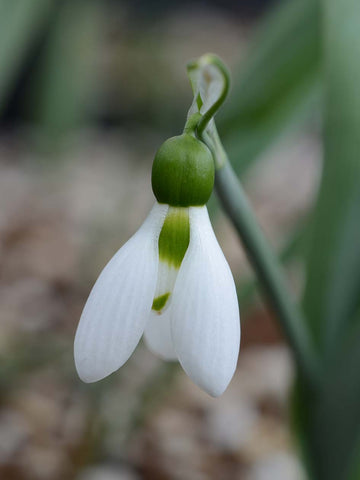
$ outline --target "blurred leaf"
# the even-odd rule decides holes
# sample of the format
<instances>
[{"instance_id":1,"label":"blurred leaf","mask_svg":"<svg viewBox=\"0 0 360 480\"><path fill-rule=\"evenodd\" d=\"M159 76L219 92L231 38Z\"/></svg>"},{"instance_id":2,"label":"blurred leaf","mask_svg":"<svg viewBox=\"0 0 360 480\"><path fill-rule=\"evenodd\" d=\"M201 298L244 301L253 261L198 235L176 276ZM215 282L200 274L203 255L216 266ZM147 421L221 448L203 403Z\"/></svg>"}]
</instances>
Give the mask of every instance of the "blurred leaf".
<instances>
[{"instance_id":1,"label":"blurred leaf","mask_svg":"<svg viewBox=\"0 0 360 480\"><path fill-rule=\"evenodd\" d=\"M322 180L312 226L310 249L307 261L307 282L304 299L304 307L309 325L323 360L322 382L312 393L303 388L297 412L302 415L301 425L304 441L315 479L337 480L342 479L356 479L356 467L360 453L357 449L360 445L360 317L359 313L360 303L360 160L360 97L359 93L360 77L360 39L359 35L360 15L360 3L356 0L329 0L324 2L325 100L325 154Z\"/></svg>"},{"instance_id":2,"label":"blurred leaf","mask_svg":"<svg viewBox=\"0 0 360 480\"><path fill-rule=\"evenodd\" d=\"M282 135L305 121L320 101L319 67L321 55L320 48L320 12L317 0L293 0L281 3L275 11L271 11L263 26L253 47L249 52L245 61L241 65L240 77L235 80L230 99L217 121L221 137L232 161L237 174L241 173L259 154Z\"/></svg>"},{"instance_id":3,"label":"blurred leaf","mask_svg":"<svg viewBox=\"0 0 360 480\"><path fill-rule=\"evenodd\" d=\"M314 217L311 244L307 265L307 283L304 301L304 306L310 327L318 344L327 351L333 350L338 342L342 330L347 327L360 301L360 107L359 87L360 83L360 38L359 34L360 16L360 2L356 0L348 0L340 5L334 0L329 0L326 15L327 24L325 29L326 81L325 156L322 181Z\"/></svg>"},{"instance_id":4,"label":"blurred leaf","mask_svg":"<svg viewBox=\"0 0 360 480\"><path fill-rule=\"evenodd\" d=\"M358 324L355 329L351 331L339 354L328 366L322 378L322 383L316 391L310 391L299 378L295 398L295 425L309 472L309 478L316 480L358 480L356 473L359 459L360 433L359 429L360 421L360 411L359 407L360 391L359 371L360 357L360 327Z\"/></svg>"},{"instance_id":5,"label":"blurred leaf","mask_svg":"<svg viewBox=\"0 0 360 480\"><path fill-rule=\"evenodd\" d=\"M358 445L360 430L360 380L359 376L360 354L360 329L358 325L348 336L340 355L335 360L329 371L331 372L326 378L322 396L318 403L319 411L315 418L315 427L317 431L317 438L320 445L320 455L318 455L319 450L315 451L319 467L318 471L323 473L322 478L333 479L349 479L352 467L354 456L359 455L359 450L355 452Z\"/></svg>"},{"instance_id":6,"label":"blurred leaf","mask_svg":"<svg viewBox=\"0 0 360 480\"><path fill-rule=\"evenodd\" d=\"M95 57L99 43L99 2L92 0L75 0L63 2L50 33L43 57L40 69L36 76L35 87L35 93L33 97L33 108L37 120L48 135L54 139L69 132L83 121L90 103L90 96L94 93L95 73Z\"/></svg>"},{"instance_id":7,"label":"blurred leaf","mask_svg":"<svg viewBox=\"0 0 360 480\"><path fill-rule=\"evenodd\" d=\"M349 480L358 480L360 477L360 435L357 440L357 443L354 449L354 453L353 458L351 465Z\"/></svg>"},{"instance_id":8,"label":"blurred leaf","mask_svg":"<svg viewBox=\"0 0 360 480\"><path fill-rule=\"evenodd\" d=\"M42 32L45 26L54 3L54 0L38 0L34 1L26 0L2 0L0 3L0 102L0 116L6 104L7 99L23 61L26 55Z\"/></svg>"}]
</instances>

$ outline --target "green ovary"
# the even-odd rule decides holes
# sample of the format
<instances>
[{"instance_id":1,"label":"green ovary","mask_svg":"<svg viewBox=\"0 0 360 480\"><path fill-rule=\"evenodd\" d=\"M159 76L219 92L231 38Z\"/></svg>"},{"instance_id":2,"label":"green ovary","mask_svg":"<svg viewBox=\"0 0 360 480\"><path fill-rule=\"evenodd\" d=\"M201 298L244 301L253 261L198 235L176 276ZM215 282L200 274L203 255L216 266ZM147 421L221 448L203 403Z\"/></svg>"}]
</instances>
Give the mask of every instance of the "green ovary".
<instances>
[{"instance_id":1,"label":"green ovary","mask_svg":"<svg viewBox=\"0 0 360 480\"><path fill-rule=\"evenodd\" d=\"M193 135L188 133L183 134L166 140L156 153L152 170L152 186L154 194L160 204L162 203L177 207L202 206L207 202L211 194L214 183L214 161L211 153L207 146Z\"/></svg>"}]
</instances>

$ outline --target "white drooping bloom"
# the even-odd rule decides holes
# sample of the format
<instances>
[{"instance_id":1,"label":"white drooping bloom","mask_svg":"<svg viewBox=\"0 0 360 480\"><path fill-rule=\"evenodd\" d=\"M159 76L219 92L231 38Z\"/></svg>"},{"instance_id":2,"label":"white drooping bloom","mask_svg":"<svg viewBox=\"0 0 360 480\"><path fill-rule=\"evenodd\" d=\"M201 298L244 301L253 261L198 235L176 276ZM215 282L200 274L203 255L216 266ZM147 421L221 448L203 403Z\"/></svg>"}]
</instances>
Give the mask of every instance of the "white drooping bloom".
<instances>
[{"instance_id":1,"label":"white drooping bloom","mask_svg":"<svg viewBox=\"0 0 360 480\"><path fill-rule=\"evenodd\" d=\"M143 334L150 350L167 360L177 359L190 378L200 387L213 396L221 395L229 384L236 367L240 341L240 322L238 305L234 281L229 267L214 234L205 206L175 207L156 202L149 215L139 230L115 255L106 266L93 287L81 317L75 339L75 363L80 378L87 383L102 379L122 366L131 355Z\"/></svg>"},{"instance_id":2,"label":"white drooping bloom","mask_svg":"<svg viewBox=\"0 0 360 480\"><path fill-rule=\"evenodd\" d=\"M82 314L76 335L74 349L76 368L82 380L92 382L102 379L122 366L134 351L142 335L150 350L165 360L178 360L189 377L201 388L213 396L220 396L227 387L235 371L240 345L240 319L235 284L229 267L214 234L205 205L213 190L215 170L214 162L220 157L215 124L213 119L214 109L227 92L227 81L217 59L212 55L205 55L188 69L194 96L183 134L166 140L156 154L152 171L152 188L157 201L141 228L113 257L100 275L91 292ZM208 122L202 138L199 123L204 120Z\"/></svg>"}]
</instances>

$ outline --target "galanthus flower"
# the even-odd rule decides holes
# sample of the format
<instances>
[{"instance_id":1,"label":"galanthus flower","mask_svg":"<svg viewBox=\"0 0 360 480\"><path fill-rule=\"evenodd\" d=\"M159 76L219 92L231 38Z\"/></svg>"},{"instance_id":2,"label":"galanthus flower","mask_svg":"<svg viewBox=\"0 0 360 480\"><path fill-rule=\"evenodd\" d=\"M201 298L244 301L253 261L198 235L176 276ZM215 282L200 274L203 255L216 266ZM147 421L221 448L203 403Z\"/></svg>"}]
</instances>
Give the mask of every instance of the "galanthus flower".
<instances>
[{"instance_id":1,"label":"galanthus flower","mask_svg":"<svg viewBox=\"0 0 360 480\"><path fill-rule=\"evenodd\" d=\"M214 234L205 205L212 191L214 180L214 162L208 147L198 139L189 127L183 135L169 139L160 148L155 157L152 174L152 186L157 201L142 226L114 256L103 270L91 292L82 314L75 338L75 363L80 378L86 382L98 381L115 371L124 364L133 352L143 334L148 348L164 360L178 360L189 377L200 387L213 396L221 395L229 384L236 367L240 341L240 322L238 305L234 281L229 267Z\"/></svg>"}]
</instances>

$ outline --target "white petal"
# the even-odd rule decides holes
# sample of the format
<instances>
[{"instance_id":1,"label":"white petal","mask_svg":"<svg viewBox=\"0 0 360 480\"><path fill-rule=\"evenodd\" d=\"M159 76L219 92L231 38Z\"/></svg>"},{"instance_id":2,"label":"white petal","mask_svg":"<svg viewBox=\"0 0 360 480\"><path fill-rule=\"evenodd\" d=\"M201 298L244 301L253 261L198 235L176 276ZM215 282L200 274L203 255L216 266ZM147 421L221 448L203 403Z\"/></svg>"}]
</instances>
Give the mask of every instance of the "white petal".
<instances>
[{"instance_id":1,"label":"white petal","mask_svg":"<svg viewBox=\"0 0 360 480\"><path fill-rule=\"evenodd\" d=\"M170 317L172 308L170 307L160 314L152 310L150 319L146 325L144 335L144 339L147 346L153 353L166 360L177 360L177 356L173 346L171 335Z\"/></svg>"},{"instance_id":2,"label":"white petal","mask_svg":"<svg viewBox=\"0 0 360 480\"><path fill-rule=\"evenodd\" d=\"M143 331L150 312L156 285L158 262L158 237L168 209L167 205L155 204L149 215L141 227L135 234L115 255L105 267L95 284L84 308L75 337L74 352L76 368L81 379L86 382L93 382L105 377L123 365L132 353L138 343Z\"/></svg>"},{"instance_id":3,"label":"white petal","mask_svg":"<svg viewBox=\"0 0 360 480\"><path fill-rule=\"evenodd\" d=\"M181 364L186 372L196 384L213 396L218 396L222 394L228 385L236 368L240 342L240 319L236 291L232 274L215 236L208 216L206 207L190 207L190 243L179 272L173 293L172 308L172 339Z\"/></svg>"}]
</instances>

